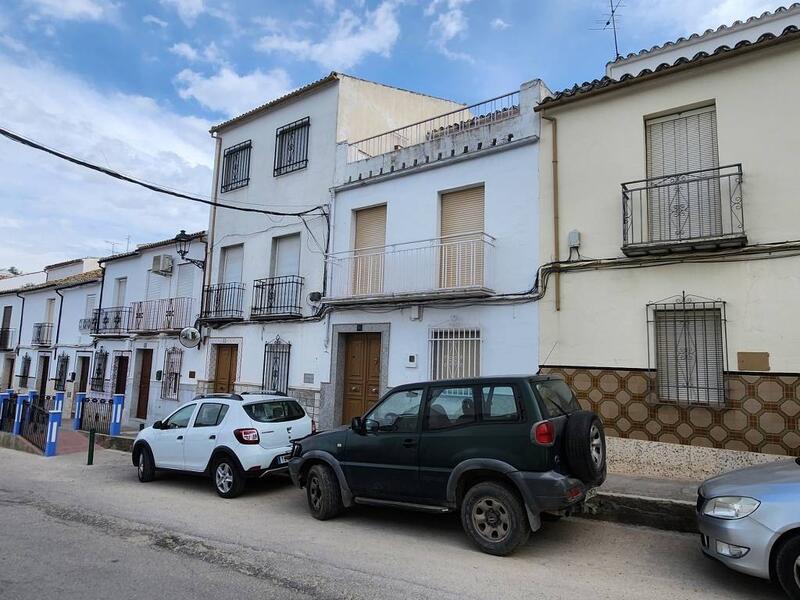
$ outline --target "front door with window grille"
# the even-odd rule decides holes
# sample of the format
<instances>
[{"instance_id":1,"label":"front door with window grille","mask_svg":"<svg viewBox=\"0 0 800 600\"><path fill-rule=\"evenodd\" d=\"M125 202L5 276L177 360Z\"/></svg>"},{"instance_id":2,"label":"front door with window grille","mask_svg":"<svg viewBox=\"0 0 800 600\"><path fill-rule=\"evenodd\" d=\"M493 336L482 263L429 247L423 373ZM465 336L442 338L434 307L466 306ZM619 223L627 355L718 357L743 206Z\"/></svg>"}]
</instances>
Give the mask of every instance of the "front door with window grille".
<instances>
[{"instance_id":1,"label":"front door with window grille","mask_svg":"<svg viewBox=\"0 0 800 600\"><path fill-rule=\"evenodd\" d=\"M484 253L482 232L484 228L484 187L480 186L441 195L441 237L439 265L439 287L444 289L483 286Z\"/></svg>"},{"instance_id":2,"label":"front door with window grille","mask_svg":"<svg viewBox=\"0 0 800 600\"><path fill-rule=\"evenodd\" d=\"M288 394L289 365L291 344L278 338L277 339L265 345L264 366L262 382L263 389Z\"/></svg>"},{"instance_id":3,"label":"front door with window grille","mask_svg":"<svg viewBox=\"0 0 800 600\"><path fill-rule=\"evenodd\" d=\"M646 121L647 178L651 181L648 187L648 222L651 241L668 241L716 236L722 234L721 198L719 177L714 172L686 174L706 169L716 169L719 165L715 106L709 106Z\"/></svg>"},{"instance_id":4,"label":"front door with window grille","mask_svg":"<svg viewBox=\"0 0 800 600\"><path fill-rule=\"evenodd\" d=\"M654 311L655 352L657 373L656 377L659 400L684 404L713 405L723 405L725 400L724 372L723 320L720 308L694 307L694 303L687 303L685 310L681 303L669 308L665 306Z\"/></svg>"},{"instance_id":5,"label":"front door with window grille","mask_svg":"<svg viewBox=\"0 0 800 600\"><path fill-rule=\"evenodd\" d=\"M384 251L386 223L386 206L382 205L356 211L355 216L355 257L352 277L353 281L353 295L370 295L379 294L383 291L384 265Z\"/></svg>"},{"instance_id":6,"label":"front door with window grille","mask_svg":"<svg viewBox=\"0 0 800 600\"><path fill-rule=\"evenodd\" d=\"M56 366L56 374L54 382L54 389L57 391L65 391L66 387L66 382L68 374L69 356L65 353L63 353L58 356Z\"/></svg>"},{"instance_id":7,"label":"front door with window grille","mask_svg":"<svg viewBox=\"0 0 800 600\"><path fill-rule=\"evenodd\" d=\"M435 329L430 332L429 346L430 360L430 378L436 380L475 377L480 376L481 352L481 342L480 329Z\"/></svg>"}]
</instances>

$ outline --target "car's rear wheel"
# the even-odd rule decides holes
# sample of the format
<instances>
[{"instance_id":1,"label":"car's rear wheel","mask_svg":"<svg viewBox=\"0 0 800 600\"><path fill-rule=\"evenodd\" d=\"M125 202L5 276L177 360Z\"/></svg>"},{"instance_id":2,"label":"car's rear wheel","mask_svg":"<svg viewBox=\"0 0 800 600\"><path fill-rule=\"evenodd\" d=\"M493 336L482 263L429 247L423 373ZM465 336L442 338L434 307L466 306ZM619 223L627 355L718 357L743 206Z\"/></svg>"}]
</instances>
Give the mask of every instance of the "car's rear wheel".
<instances>
[{"instance_id":1,"label":"car's rear wheel","mask_svg":"<svg viewBox=\"0 0 800 600\"><path fill-rule=\"evenodd\" d=\"M155 476L155 470L154 461L151 452L147 447L143 447L139 451L137 463L137 475L140 482L149 482L153 480Z\"/></svg>"},{"instance_id":2,"label":"car's rear wheel","mask_svg":"<svg viewBox=\"0 0 800 600\"><path fill-rule=\"evenodd\" d=\"M316 464L311 467L308 474L306 484L306 490L309 509L313 517L319 520L325 520L333 518L342 512L343 506L339 484L336 475L328 465L322 464Z\"/></svg>"},{"instance_id":3,"label":"car's rear wheel","mask_svg":"<svg viewBox=\"0 0 800 600\"><path fill-rule=\"evenodd\" d=\"M226 456L222 456L215 461L212 475L215 488L219 496L226 498L234 498L240 495L244 491L245 483L245 478L234 460Z\"/></svg>"},{"instance_id":4,"label":"car's rear wheel","mask_svg":"<svg viewBox=\"0 0 800 600\"><path fill-rule=\"evenodd\" d=\"M483 551L490 554L501 556L510 554L529 539L530 529L523 503L509 487L495 482L483 482L475 485L466 492L461 507L461 519L464 530L476 545Z\"/></svg>"},{"instance_id":5,"label":"car's rear wheel","mask_svg":"<svg viewBox=\"0 0 800 600\"><path fill-rule=\"evenodd\" d=\"M592 486L600 485L606 479L606 443L603 425L598 416L591 411L577 411L569 416L565 429L565 447L567 462L572 473L587 485Z\"/></svg>"},{"instance_id":6,"label":"car's rear wheel","mask_svg":"<svg viewBox=\"0 0 800 600\"><path fill-rule=\"evenodd\" d=\"M781 546L776 556L775 569L775 573L780 584L789 598L793 600L800 600L800 535L796 535Z\"/></svg>"}]
</instances>

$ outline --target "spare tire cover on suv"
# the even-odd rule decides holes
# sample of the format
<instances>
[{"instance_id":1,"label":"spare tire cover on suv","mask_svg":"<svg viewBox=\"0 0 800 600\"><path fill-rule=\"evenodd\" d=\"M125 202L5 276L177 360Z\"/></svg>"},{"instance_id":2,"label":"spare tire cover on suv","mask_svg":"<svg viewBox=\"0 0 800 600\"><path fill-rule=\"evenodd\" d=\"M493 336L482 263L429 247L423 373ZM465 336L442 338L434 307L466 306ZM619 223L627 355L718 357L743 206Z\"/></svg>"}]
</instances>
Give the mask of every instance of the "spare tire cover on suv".
<instances>
[{"instance_id":1,"label":"spare tire cover on suv","mask_svg":"<svg viewBox=\"0 0 800 600\"><path fill-rule=\"evenodd\" d=\"M606 442L602 422L596 414L590 411L577 411L569 415L565 428L565 434L564 447L566 458L571 474L590 486L600 485L606 479Z\"/></svg>"}]
</instances>

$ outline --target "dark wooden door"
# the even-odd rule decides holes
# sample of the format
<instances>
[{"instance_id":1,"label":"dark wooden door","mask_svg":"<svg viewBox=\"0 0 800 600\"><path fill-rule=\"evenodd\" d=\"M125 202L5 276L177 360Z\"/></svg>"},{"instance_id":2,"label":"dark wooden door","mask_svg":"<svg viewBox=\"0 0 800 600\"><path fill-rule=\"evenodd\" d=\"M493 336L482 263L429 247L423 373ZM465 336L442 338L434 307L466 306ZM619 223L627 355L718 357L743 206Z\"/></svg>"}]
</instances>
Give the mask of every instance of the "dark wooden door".
<instances>
[{"instance_id":1,"label":"dark wooden door","mask_svg":"<svg viewBox=\"0 0 800 600\"><path fill-rule=\"evenodd\" d=\"M362 415L375 405L379 397L381 335L377 333L347 334L345 342L345 366L343 400L343 423L349 423L353 417Z\"/></svg>"},{"instance_id":2,"label":"dark wooden door","mask_svg":"<svg viewBox=\"0 0 800 600\"><path fill-rule=\"evenodd\" d=\"M128 372L128 367L129 361L128 356L124 355L117 356L117 367L113 394L126 394L126 388Z\"/></svg>"},{"instance_id":3,"label":"dark wooden door","mask_svg":"<svg viewBox=\"0 0 800 600\"><path fill-rule=\"evenodd\" d=\"M236 374L238 354L238 347L235 345L217 345L216 368L215 367L214 393L232 393L234 389L234 385L236 378Z\"/></svg>"},{"instance_id":4,"label":"dark wooden door","mask_svg":"<svg viewBox=\"0 0 800 600\"><path fill-rule=\"evenodd\" d=\"M142 419L146 419L148 410L153 351L149 349L140 350L140 366L136 418Z\"/></svg>"},{"instance_id":5,"label":"dark wooden door","mask_svg":"<svg viewBox=\"0 0 800 600\"><path fill-rule=\"evenodd\" d=\"M37 380L40 402L42 402L47 390L47 382L49 374L50 358L48 355L40 355L39 360L39 371Z\"/></svg>"},{"instance_id":6,"label":"dark wooden door","mask_svg":"<svg viewBox=\"0 0 800 600\"><path fill-rule=\"evenodd\" d=\"M6 359L6 367L7 379L3 389L9 389L13 387L14 372L15 362L14 357Z\"/></svg>"},{"instance_id":7,"label":"dark wooden door","mask_svg":"<svg viewBox=\"0 0 800 600\"><path fill-rule=\"evenodd\" d=\"M78 359L78 384L76 392L86 392L88 388L88 381L90 362L90 358L85 356L80 356Z\"/></svg>"}]
</instances>

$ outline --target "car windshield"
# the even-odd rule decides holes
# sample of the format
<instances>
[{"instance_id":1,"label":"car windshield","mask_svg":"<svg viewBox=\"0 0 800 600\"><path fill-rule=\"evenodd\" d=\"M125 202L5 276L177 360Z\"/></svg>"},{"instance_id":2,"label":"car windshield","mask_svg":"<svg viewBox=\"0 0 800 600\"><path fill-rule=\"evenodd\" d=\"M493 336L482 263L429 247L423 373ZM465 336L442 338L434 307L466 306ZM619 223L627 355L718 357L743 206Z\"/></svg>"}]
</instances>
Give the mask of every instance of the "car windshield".
<instances>
[{"instance_id":1,"label":"car windshield","mask_svg":"<svg viewBox=\"0 0 800 600\"><path fill-rule=\"evenodd\" d=\"M296 400L276 400L244 405L243 407L247 415L252 419L259 422L282 422L296 420L305 416L305 412Z\"/></svg>"},{"instance_id":2,"label":"car windshield","mask_svg":"<svg viewBox=\"0 0 800 600\"><path fill-rule=\"evenodd\" d=\"M543 381L532 381L531 383L536 390L550 416L556 416L580 410L580 406L570 388L561 380L547 380Z\"/></svg>"}]
</instances>

